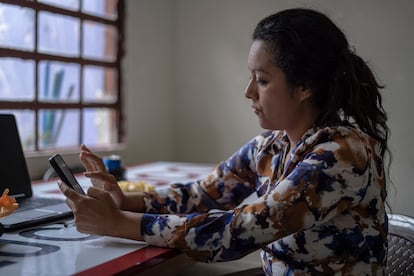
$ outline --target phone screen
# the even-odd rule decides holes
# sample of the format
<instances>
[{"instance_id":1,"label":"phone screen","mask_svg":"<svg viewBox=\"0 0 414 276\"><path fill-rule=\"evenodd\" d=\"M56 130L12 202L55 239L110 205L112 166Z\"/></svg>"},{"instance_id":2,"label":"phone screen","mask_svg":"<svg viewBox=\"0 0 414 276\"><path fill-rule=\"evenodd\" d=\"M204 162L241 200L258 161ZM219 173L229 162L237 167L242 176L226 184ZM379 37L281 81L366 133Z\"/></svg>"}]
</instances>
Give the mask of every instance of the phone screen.
<instances>
[{"instance_id":1,"label":"phone screen","mask_svg":"<svg viewBox=\"0 0 414 276\"><path fill-rule=\"evenodd\" d=\"M85 193L83 189L78 182L64 160L60 154L55 154L49 158L49 161L52 166L56 172L63 182L67 184L70 187L79 193L85 195Z\"/></svg>"}]
</instances>

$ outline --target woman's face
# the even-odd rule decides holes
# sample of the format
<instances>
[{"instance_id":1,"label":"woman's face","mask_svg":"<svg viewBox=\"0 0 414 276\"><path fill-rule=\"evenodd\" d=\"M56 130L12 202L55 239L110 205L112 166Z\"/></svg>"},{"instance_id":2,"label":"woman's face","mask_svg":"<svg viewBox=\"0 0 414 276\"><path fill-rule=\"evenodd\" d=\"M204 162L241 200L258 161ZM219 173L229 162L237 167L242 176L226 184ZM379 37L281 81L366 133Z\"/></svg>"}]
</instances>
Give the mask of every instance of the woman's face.
<instances>
[{"instance_id":1,"label":"woman's face","mask_svg":"<svg viewBox=\"0 0 414 276\"><path fill-rule=\"evenodd\" d=\"M304 108L306 109L304 105L310 105L306 99L310 97L310 91L301 87L293 87L287 83L285 75L280 68L272 62L272 58L265 41L255 40L250 49L248 59L248 68L251 74L249 82L244 95L251 100L254 113L258 116L260 126L265 129L278 130L284 130L288 131L300 127L302 118L306 115Z\"/></svg>"}]
</instances>

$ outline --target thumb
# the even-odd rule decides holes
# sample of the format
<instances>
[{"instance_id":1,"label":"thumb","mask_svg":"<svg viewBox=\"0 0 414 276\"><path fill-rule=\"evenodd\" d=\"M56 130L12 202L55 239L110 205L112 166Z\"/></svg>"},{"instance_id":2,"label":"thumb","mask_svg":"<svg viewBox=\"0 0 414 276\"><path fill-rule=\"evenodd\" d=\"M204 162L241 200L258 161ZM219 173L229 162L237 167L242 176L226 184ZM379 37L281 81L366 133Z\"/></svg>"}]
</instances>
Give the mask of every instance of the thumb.
<instances>
[{"instance_id":1,"label":"thumb","mask_svg":"<svg viewBox=\"0 0 414 276\"><path fill-rule=\"evenodd\" d=\"M116 190L116 188L118 184L111 183L107 182L105 182L103 186L104 190L110 192Z\"/></svg>"},{"instance_id":2,"label":"thumb","mask_svg":"<svg viewBox=\"0 0 414 276\"><path fill-rule=\"evenodd\" d=\"M90 197L94 198L98 198L102 193L106 193L104 191L94 186L90 186L87 191L87 195Z\"/></svg>"},{"instance_id":3,"label":"thumb","mask_svg":"<svg viewBox=\"0 0 414 276\"><path fill-rule=\"evenodd\" d=\"M104 199L111 198L110 194L106 191L96 187L92 186L88 189L87 195L96 199Z\"/></svg>"}]
</instances>

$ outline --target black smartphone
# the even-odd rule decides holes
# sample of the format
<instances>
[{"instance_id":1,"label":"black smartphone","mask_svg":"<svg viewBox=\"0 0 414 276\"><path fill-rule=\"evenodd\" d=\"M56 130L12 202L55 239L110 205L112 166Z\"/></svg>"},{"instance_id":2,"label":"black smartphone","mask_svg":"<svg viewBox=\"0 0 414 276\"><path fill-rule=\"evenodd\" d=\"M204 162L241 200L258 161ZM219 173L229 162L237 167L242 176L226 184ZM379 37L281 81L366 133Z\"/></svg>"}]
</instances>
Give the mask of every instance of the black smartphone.
<instances>
[{"instance_id":1,"label":"black smartphone","mask_svg":"<svg viewBox=\"0 0 414 276\"><path fill-rule=\"evenodd\" d=\"M49 161L51 165L54 169L57 174L61 179L61 180L74 190L81 194L85 195L85 193L83 189L78 182L62 157L59 153L57 153L50 157Z\"/></svg>"}]
</instances>

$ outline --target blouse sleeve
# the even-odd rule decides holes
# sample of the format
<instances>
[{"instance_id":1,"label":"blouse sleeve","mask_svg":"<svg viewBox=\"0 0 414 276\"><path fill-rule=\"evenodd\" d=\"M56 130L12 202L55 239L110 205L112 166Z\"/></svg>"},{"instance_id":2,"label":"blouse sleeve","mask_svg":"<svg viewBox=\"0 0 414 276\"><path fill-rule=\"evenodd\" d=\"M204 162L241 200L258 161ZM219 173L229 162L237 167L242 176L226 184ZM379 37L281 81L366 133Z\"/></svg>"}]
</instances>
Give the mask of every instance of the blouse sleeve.
<instances>
[{"instance_id":1,"label":"blouse sleeve","mask_svg":"<svg viewBox=\"0 0 414 276\"><path fill-rule=\"evenodd\" d=\"M330 141L314 146L294 168L287 177L277 183L271 192L251 203L230 210L205 213L196 213L189 215L159 214L144 214L141 223L141 232L145 241L153 245L176 248L186 253L193 258L200 261L213 262L237 259L256 250L261 247L290 234L325 223L348 208L358 205L364 196L364 192L370 184L375 187L377 182L381 175L382 164L378 158L378 164L371 164L365 144L358 141L340 140ZM376 204L374 199L369 204Z\"/></svg>"},{"instance_id":2,"label":"blouse sleeve","mask_svg":"<svg viewBox=\"0 0 414 276\"><path fill-rule=\"evenodd\" d=\"M173 213L186 214L196 212L205 212L214 209L228 210L233 208L240 204L243 200L255 191L255 186L258 180L255 168L255 158L265 142L269 139L271 132L268 132L256 137L246 144L226 161L222 162L204 179L197 181L185 183L175 183L165 188L159 189L151 193L147 193L144 199L146 213L156 213L160 214Z\"/></svg>"}]
</instances>

